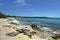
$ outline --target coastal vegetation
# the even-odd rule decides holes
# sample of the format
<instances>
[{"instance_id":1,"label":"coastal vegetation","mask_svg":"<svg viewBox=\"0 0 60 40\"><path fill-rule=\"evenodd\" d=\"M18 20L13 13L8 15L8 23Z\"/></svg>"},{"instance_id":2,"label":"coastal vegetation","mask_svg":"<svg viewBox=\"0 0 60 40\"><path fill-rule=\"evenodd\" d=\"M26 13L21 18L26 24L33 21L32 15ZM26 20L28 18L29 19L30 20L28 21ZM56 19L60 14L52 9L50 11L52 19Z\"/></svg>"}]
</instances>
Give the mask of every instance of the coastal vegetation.
<instances>
[{"instance_id":1,"label":"coastal vegetation","mask_svg":"<svg viewBox=\"0 0 60 40\"><path fill-rule=\"evenodd\" d=\"M0 18L5 18L9 17L20 18L49 18L47 17L37 17L25 16L17 16L11 15L7 15L1 12L0 13Z\"/></svg>"},{"instance_id":2,"label":"coastal vegetation","mask_svg":"<svg viewBox=\"0 0 60 40\"><path fill-rule=\"evenodd\" d=\"M14 17L19 17L21 16L17 16L7 15L1 12L0 13L0 18L3 18L12 17L16 18Z\"/></svg>"},{"instance_id":3,"label":"coastal vegetation","mask_svg":"<svg viewBox=\"0 0 60 40\"><path fill-rule=\"evenodd\" d=\"M0 13L0 18L6 18L6 15L1 12Z\"/></svg>"}]
</instances>

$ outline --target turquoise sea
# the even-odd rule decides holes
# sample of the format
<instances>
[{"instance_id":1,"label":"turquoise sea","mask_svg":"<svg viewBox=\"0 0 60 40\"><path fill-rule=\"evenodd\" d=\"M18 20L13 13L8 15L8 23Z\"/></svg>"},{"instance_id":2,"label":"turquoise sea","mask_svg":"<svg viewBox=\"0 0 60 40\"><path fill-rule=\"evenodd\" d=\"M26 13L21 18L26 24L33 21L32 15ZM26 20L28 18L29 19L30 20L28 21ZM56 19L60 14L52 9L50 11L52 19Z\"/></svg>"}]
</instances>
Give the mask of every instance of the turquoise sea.
<instances>
[{"instance_id":1,"label":"turquoise sea","mask_svg":"<svg viewBox=\"0 0 60 40\"><path fill-rule=\"evenodd\" d=\"M20 23L21 21L23 25L29 25L33 23L35 23L40 26L43 27L48 27L53 28L59 30L60 30L60 18L17 18L18 21L19 19Z\"/></svg>"}]
</instances>

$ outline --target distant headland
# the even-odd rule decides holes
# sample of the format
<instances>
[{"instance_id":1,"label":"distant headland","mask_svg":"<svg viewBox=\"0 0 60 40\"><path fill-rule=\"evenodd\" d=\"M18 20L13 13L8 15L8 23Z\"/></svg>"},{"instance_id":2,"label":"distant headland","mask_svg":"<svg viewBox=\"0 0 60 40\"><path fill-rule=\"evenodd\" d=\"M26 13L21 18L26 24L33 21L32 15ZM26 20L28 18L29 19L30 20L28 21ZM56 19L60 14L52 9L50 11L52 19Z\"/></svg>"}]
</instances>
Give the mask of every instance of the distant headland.
<instances>
[{"instance_id":1,"label":"distant headland","mask_svg":"<svg viewBox=\"0 0 60 40\"><path fill-rule=\"evenodd\" d=\"M0 13L0 18L12 17L17 18L49 18L47 17L38 17L32 16L34 17L30 16L17 16L7 15L1 12Z\"/></svg>"}]
</instances>

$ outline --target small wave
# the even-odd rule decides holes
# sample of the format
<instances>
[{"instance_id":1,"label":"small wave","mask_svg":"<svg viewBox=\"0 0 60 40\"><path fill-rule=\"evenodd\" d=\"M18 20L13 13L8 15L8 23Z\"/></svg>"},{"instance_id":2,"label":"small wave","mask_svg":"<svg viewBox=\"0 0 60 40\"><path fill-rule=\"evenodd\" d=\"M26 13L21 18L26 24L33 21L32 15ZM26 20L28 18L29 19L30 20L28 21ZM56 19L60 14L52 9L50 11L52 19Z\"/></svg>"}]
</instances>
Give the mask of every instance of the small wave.
<instances>
[{"instance_id":1,"label":"small wave","mask_svg":"<svg viewBox=\"0 0 60 40\"><path fill-rule=\"evenodd\" d=\"M16 19L9 19L11 23L20 24L20 23L21 22Z\"/></svg>"}]
</instances>

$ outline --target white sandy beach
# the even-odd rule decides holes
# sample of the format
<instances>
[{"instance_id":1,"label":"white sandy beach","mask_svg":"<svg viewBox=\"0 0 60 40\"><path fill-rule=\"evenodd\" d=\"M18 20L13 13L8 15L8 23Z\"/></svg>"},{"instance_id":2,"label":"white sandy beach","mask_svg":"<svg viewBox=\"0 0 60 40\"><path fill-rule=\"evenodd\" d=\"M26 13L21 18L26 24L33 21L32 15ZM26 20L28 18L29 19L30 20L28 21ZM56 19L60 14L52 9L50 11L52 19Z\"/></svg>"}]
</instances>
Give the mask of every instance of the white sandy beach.
<instances>
[{"instance_id":1,"label":"white sandy beach","mask_svg":"<svg viewBox=\"0 0 60 40\"><path fill-rule=\"evenodd\" d=\"M20 28L21 29L27 27L26 29L32 30L30 26L28 25L18 25L10 24L8 21L8 19L0 19L0 40L48 40L50 38L45 38L45 39L37 37L38 36L34 36L30 39L27 35L23 35L23 33L21 33L13 37L9 36L6 35L6 33L16 32L15 31L15 29ZM10 27L4 27L4 25L10 25Z\"/></svg>"}]
</instances>

